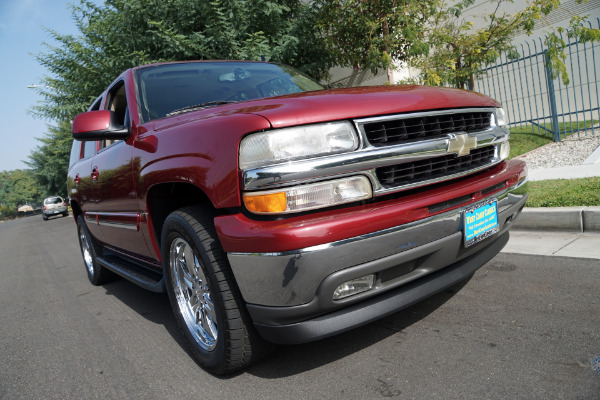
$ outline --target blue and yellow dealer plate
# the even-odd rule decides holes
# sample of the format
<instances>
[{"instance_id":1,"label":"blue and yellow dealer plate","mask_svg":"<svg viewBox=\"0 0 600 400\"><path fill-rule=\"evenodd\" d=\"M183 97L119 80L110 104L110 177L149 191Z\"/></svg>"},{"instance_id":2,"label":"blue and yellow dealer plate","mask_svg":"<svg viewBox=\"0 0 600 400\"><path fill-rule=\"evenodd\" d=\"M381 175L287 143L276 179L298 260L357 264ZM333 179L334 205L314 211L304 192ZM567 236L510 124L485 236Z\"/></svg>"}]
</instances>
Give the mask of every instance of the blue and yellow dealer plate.
<instances>
[{"instance_id":1,"label":"blue and yellow dealer plate","mask_svg":"<svg viewBox=\"0 0 600 400\"><path fill-rule=\"evenodd\" d=\"M497 206L497 199L492 199L476 205L464 211L463 217L464 225L464 229L465 247L468 247L498 232L499 230Z\"/></svg>"}]
</instances>

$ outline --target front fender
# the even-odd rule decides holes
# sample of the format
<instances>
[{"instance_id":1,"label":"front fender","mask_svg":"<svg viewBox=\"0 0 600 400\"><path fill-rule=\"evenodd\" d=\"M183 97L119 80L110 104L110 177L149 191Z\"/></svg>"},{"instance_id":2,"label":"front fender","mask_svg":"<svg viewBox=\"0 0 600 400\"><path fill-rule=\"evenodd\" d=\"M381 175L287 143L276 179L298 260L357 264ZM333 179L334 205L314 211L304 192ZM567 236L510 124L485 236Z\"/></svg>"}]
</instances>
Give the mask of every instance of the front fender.
<instances>
[{"instance_id":1,"label":"front fender","mask_svg":"<svg viewBox=\"0 0 600 400\"><path fill-rule=\"evenodd\" d=\"M184 182L198 187L206 194L215 208L237 207L241 205L239 190L238 156L240 139L248 133L270 128L269 122L261 116L249 114L235 114L224 116L216 116L179 122L157 130L150 130L138 136L134 145L133 163L134 176L138 176L137 190L140 200L145 202L145 196L153 185L168 182Z\"/></svg>"}]
</instances>

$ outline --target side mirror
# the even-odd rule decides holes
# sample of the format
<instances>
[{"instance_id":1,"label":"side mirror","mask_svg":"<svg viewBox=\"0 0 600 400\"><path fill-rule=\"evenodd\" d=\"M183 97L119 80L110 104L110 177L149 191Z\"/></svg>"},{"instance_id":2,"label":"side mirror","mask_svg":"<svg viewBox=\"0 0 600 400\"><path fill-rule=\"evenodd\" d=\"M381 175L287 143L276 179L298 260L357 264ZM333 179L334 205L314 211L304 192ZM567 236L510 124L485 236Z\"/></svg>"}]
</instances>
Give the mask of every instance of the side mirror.
<instances>
[{"instance_id":1,"label":"side mirror","mask_svg":"<svg viewBox=\"0 0 600 400\"><path fill-rule=\"evenodd\" d=\"M130 134L129 127L118 124L116 115L113 111L107 110L100 110L98 111L91 111L80 114L76 116L73 122L72 129L73 138L82 141L109 140L123 140L128 138Z\"/></svg>"}]
</instances>

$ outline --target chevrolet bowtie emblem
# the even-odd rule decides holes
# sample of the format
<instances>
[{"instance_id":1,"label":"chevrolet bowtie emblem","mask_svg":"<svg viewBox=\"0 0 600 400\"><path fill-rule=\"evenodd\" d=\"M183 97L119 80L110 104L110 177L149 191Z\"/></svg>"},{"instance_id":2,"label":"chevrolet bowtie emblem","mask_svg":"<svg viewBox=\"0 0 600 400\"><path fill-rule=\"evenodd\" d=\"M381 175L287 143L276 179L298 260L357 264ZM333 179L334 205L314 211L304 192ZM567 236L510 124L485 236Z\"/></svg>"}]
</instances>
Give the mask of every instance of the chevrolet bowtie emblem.
<instances>
[{"instance_id":1,"label":"chevrolet bowtie emblem","mask_svg":"<svg viewBox=\"0 0 600 400\"><path fill-rule=\"evenodd\" d=\"M457 153L459 157L464 156L469 154L471 150L477 147L477 137L470 137L466 134L454 134L448 142L447 151L449 153Z\"/></svg>"}]
</instances>

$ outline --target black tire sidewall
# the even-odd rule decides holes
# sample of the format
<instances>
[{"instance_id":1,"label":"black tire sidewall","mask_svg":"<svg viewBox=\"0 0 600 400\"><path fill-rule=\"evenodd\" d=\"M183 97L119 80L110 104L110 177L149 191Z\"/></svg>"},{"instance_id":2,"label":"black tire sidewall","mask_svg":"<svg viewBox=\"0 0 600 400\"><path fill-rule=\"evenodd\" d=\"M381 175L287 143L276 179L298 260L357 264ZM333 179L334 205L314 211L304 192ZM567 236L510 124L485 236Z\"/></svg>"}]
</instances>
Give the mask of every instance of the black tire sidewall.
<instances>
[{"instance_id":1,"label":"black tire sidewall","mask_svg":"<svg viewBox=\"0 0 600 400\"><path fill-rule=\"evenodd\" d=\"M212 250L205 247L193 228L181 213L175 212L168 217L163 226L162 235L162 256L168 296L178 324L183 332L192 352L204 367L210 371L216 372L226 367L222 364L225 359L225 339L226 330L224 326L225 320L223 313L223 299L218 284L215 279L215 272L212 267L212 263L208 255ZM211 295L215 309L217 320L217 331L218 335L216 346L213 350L209 351L203 349L192 336L182 315L176 298L170 265L170 252L171 244L178 238L182 238L191 246L195 254L201 262L201 267L208 282Z\"/></svg>"}]
</instances>

